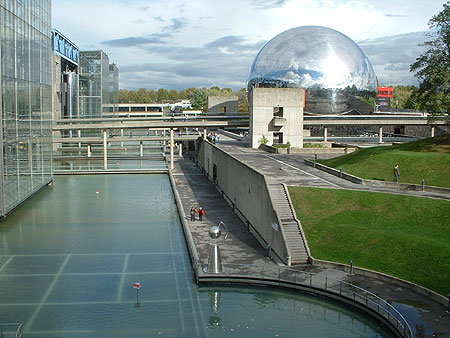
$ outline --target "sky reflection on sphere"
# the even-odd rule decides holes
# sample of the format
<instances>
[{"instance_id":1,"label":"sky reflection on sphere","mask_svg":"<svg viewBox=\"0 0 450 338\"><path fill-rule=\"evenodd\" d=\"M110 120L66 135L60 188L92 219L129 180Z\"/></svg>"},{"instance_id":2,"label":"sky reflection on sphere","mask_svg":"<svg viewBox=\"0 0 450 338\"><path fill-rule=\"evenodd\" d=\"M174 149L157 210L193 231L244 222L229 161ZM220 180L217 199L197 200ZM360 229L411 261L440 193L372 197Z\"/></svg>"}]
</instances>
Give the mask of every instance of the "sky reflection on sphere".
<instances>
[{"instance_id":1,"label":"sky reflection on sphere","mask_svg":"<svg viewBox=\"0 0 450 338\"><path fill-rule=\"evenodd\" d=\"M369 113L374 110L364 100L374 100L376 91L376 76L370 61L366 55L355 42L340 32L328 28L317 26L304 26L291 29L278 35L271 40L260 50L253 63L248 77L248 89L254 86L261 87L297 87L306 89L306 104L305 111L316 114L343 113L355 110L361 113Z\"/></svg>"}]
</instances>

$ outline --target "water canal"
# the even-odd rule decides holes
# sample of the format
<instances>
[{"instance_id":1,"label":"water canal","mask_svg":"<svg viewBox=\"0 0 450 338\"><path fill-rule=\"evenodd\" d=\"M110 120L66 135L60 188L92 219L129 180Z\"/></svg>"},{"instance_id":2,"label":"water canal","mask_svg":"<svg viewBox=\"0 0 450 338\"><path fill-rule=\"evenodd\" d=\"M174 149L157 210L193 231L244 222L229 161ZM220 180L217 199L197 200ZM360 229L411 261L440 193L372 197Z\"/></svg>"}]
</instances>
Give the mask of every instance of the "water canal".
<instances>
[{"instance_id":1,"label":"water canal","mask_svg":"<svg viewBox=\"0 0 450 338\"><path fill-rule=\"evenodd\" d=\"M57 176L53 185L45 188L0 222L0 323L23 322L24 337L295 337L391 337L391 334L367 316L334 302L299 293L271 288L210 286L198 287L193 281L189 258L169 181L167 175L113 175ZM136 281L142 284L138 297L133 285Z\"/></svg>"}]
</instances>

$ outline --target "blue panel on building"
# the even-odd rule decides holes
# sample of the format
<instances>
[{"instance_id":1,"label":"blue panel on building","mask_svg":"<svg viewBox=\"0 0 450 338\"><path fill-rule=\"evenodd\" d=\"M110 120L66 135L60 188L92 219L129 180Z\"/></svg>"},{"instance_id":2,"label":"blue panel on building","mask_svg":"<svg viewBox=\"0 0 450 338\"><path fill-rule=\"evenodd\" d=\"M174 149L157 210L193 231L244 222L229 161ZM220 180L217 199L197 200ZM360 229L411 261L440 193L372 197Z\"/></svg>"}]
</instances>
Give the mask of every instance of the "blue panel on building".
<instances>
[{"instance_id":1,"label":"blue panel on building","mask_svg":"<svg viewBox=\"0 0 450 338\"><path fill-rule=\"evenodd\" d=\"M78 65L78 55L79 51L77 46L76 46L69 40L63 35L55 29L52 30L53 48L55 53L61 56L70 61L76 65Z\"/></svg>"}]
</instances>

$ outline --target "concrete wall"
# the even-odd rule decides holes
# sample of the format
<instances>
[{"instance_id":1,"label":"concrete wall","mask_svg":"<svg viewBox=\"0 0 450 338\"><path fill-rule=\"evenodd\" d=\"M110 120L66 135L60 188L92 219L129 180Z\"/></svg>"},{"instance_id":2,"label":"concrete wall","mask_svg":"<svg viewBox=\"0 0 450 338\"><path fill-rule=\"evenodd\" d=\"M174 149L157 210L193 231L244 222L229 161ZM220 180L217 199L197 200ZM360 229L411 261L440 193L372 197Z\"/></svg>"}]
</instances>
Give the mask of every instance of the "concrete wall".
<instances>
[{"instance_id":1,"label":"concrete wall","mask_svg":"<svg viewBox=\"0 0 450 338\"><path fill-rule=\"evenodd\" d=\"M272 203L268 190L265 176L251 168L237 159L226 153L207 141L202 141L200 146L198 158L199 164L205 171L210 179L213 180L213 166L216 165L217 171L217 176L216 181L220 189L225 193L242 215L249 221L253 228L266 243L271 246L273 252L285 263L287 263L288 251L286 247L283 231L280 226L280 222L274 209Z\"/></svg>"},{"instance_id":2,"label":"concrete wall","mask_svg":"<svg viewBox=\"0 0 450 338\"><path fill-rule=\"evenodd\" d=\"M291 146L301 148L303 145L303 109L304 91L299 88L251 88L249 95L249 112L250 122L249 126L250 132L250 146L255 149L259 146L258 140L264 135L268 140L268 145L274 145L274 133L283 133L283 143L290 142ZM286 123L282 126L276 124L274 118L274 107L283 107L283 118Z\"/></svg>"},{"instance_id":3,"label":"concrete wall","mask_svg":"<svg viewBox=\"0 0 450 338\"><path fill-rule=\"evenodd\" d=\"M208 96L207 109L207 113L216 114L236 114L238 110L238 97L234 96L224 97L226 96Z\"/></svg>"}]
</instances>

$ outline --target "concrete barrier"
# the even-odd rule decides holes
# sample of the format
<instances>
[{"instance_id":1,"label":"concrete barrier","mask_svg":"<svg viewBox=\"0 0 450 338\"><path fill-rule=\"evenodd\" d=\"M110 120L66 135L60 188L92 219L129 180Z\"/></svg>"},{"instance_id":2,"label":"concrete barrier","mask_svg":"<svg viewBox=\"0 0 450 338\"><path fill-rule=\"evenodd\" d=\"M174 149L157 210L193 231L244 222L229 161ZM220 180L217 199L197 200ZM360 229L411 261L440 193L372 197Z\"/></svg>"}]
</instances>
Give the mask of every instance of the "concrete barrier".
<instances>
[{"instance_id":1,"label":"concrete barrier","mask_svg":"<svg viewBox=\"0 0 450 338\"><path fill-rule=\"evenodd\" d=\"M340 171L330 167L328 167L315 161L305 159L304 162L308 165L331 174L335 176L340 177L349 181L353 182L357 184L363 184L363 179Z\"/></svg>"},{"instance_id":2,"label":"concrete barrier","mask_svg":"<svg viewBox=\"0 0 450 338\"><path fill-rule=\"evenodd\" d=\"M230 132L231 131L222 130L224 129L219 129L218 132L233 139L240 141L248 141L249 139L249 137L248 136L244 136Z\"/></svg>"},{"instance_id":3,"label":"concrete barrier","mask_svg":"<svg viewBox=\"0 0 450 338\"><path fill-rule=\"evenodd\" d=\"M197 266L200 262L198 253L188 224L186 220L187 218L180 198L179 193L177 188L171 171L169 171L169 177L172 189L175 199L178 211L180 221L182 225L183 230L193 266ZM198 283L198 275L196 270L194 269L195 276Z\"/></svg>"},{"instance_id":4,"label":"concrete barrier","mask_svg":"<svg viewBox=\"0 0 450 338\"><path fill-rule=\"evenodd\" d=\"M259 149L270 153L283 154L343 154L341 155L348 154L354 152L357 148L298 148L294 147L288 148L280 148L262 144L260 144Z\"/></svg>"},{"instance_id":5,"label":"concrete barrier","mask_svg":"<svg viewBox=\"0 0 450 338\"><path fill-rule=\"evenodd\" d=\"M207 141L202 141L200 147L198 155L198 164L205 172L208 178L216 183L218 186L227 196L233 205L248 221L251 225L253 229L270 247L271 251L279 257L284 263L289 265L290 254L286 244L284 233L278 216L273 206L268 189L268 185L265 176L249 166Z\"/></svg>"},{"instance_id":6,"label":"concrete barrier","mask_svg":"<svg viewBox=\"0 0 450 338\"><path fill-rule=\"evenodd\" d=\"M422 191L422 185L406 183L400 183L384 181L363 179L358 177L324 165L312 160L305 159L304 162L308 165L336 176L352 182L358 184L375 187L379 187L402 190L421 191L442 194L446 195L450 195L450 188L439 187L431 186L424 185Z\"/></svg>"}]
</instances>

